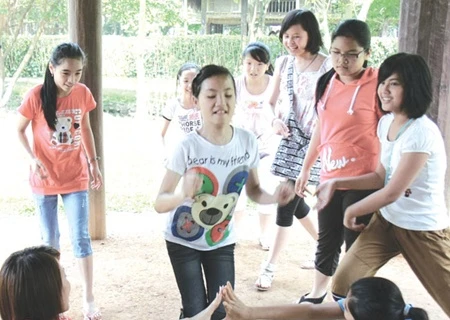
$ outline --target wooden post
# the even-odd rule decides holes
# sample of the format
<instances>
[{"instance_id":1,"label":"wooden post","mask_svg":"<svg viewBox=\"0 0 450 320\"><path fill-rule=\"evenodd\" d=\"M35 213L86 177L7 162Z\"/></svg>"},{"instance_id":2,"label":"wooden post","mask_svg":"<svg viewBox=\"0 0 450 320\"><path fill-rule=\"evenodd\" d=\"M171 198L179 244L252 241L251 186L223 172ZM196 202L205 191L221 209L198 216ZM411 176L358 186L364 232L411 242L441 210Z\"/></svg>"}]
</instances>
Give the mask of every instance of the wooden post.
<instances>
[{"instance_id":1,"label":"wooden post","mask_svg":"<svg viewBox=\"0 0 450 320\"><path fill-rule=\"evenodd\" d=\"M97 153L101 158L99 165L105 182L104 160L103 153L103 119L102 96L102 61L101 57L102 47L101 0L69 0L69 31L71 41L78 43L85 52L87 56L87 63L83 71L82 83L83 81L91 91L97 103L97 108L90 113L90 120L94 136ZM90 202L90 217L89 228L92 239L96 240L105 239L106 235L105 204L105 188L104 186L98 191L90 190L89 194Z\"/></svg>"},{"instance_id":2,"label":"wooden post","mask_svg":"<svg viewBox=\"0 0 450 320\"><path fill-rule=\"evenodd\" d=\"M202 32L200 32L204 35L205 34L209 34L208 30L209 26L207 24L207 11L208 1L210 0L201 0L201 14Z\"/></svg>"},{"instance_id":3,"label":"wooden post","mask_svg":"<svg viewBox=\"0 0 450 320\"><path fill-rule=\"evenodd\" d=\"M241 44L244 45L244 41L245 43L248 35L247 14L248 16L248 0L241 0ZM244 40L245 38L245 42Z\"/></svg>"},{"instance_id":4,"label":"wooden post","mask_svg":"<svg viewBox=\"0 0 450 320\"><path fill-rule=\"evenodd\" d=\"M450 209L450 196L448 191L450 190L450 113L448 109L450 102L450 6L449 0L402 0L401 5L401 12L399 34L399 52L417 53L422 56L427 62L431 71L433 82L433 101L429 113L430 118L437 123L442 133L444 138L447 155L446 192L448 209Z\"/></svg>"}]
</instances>

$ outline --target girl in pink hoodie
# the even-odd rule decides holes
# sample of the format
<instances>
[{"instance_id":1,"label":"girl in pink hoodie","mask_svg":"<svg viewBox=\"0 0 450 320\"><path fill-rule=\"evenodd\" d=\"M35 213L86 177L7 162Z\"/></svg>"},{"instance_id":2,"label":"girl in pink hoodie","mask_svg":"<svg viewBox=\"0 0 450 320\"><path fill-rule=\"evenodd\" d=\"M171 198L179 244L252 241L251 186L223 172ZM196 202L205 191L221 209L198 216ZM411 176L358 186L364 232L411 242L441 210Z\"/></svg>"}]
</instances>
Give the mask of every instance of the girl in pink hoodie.
<instances>
[{"instance_id":1,"label":"girl in pink hoodie","mask_svg":"<svg viewBox=\"0 0 450 320\"><path fill-rule=\"evenodd\" d=\"M377 103L376 92L378 70L366 66L370 53L370 30L365 22L352 19L341 23L333 33L330 52L333 68L319 79L316 90L316 110L318 117L301 173L296 182L296 191L299 196L304 196L311 168L320 155L322 165L320 176L321 183L332 178L347 176L356 176L374 171L377 165L380 148L376 133L377 124L382 115ZM337 190L328 205L321 209L318 214L319 226L319 235L315 261L315 272L312 292L303 295L299 302L321 303L327 294L327 286L337 267L342 244L345 240L347 251L360 233L346 228L343 223L345 208L371 194L375 190ZM372 214L359 217L359 223L368 224Z\"/></svg>"}]
</instances>

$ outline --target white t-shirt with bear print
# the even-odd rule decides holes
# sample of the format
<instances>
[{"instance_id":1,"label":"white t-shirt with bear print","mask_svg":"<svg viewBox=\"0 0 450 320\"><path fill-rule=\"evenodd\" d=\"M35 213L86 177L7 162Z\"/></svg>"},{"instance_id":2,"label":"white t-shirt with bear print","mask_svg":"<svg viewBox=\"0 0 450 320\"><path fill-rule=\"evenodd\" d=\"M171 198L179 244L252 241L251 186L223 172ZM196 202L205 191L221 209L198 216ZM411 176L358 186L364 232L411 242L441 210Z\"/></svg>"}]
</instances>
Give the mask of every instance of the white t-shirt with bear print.
<instances>
[{"instance_id":1,"label":"white t-shirt with bear print","mask_svg":"<svg viewBox=\"0 0 450 320\"><path fill-rule=\"evenodd\" d=\"M257 167L259 159L256 139L253 134L246 130L238 128L233 128L233 137L227 145L214 145L202 137L195 131L188 134L177 146L167 164L166 168L183 176L188 170L193 170L202 176L204 186L194 200L187 200L169 213L165 234L165 240L198 250L207 251L222 247L236 242L236 234L233 226L234 222L232 218L235 206L246 181L250 170Z\"/></svg>"}]
</instances>

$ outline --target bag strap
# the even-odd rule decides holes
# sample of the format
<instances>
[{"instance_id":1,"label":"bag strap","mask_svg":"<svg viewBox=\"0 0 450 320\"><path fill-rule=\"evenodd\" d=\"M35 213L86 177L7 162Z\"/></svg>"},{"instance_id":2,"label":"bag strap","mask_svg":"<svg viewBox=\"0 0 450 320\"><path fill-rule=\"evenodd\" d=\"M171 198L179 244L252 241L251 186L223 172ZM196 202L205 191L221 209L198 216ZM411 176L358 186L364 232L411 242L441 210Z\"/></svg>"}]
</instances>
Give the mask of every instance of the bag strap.
<instances>
[{"instance_id":1,"label":"bag strap","mask_svg":"<svg viewBox=\"0 0 450 320\"><path fill-rule=\"evenodd\" d=\"M294 120L294 122L296 118L294 110L294 90L293 86L294 86L293 82L294 70L294 59L296 58L288 59L291 57L287 57L288 62L287 77L287 83L286 83L289 96L290 110L288 118L290 120Z\"/></svg>"}]
</instances>

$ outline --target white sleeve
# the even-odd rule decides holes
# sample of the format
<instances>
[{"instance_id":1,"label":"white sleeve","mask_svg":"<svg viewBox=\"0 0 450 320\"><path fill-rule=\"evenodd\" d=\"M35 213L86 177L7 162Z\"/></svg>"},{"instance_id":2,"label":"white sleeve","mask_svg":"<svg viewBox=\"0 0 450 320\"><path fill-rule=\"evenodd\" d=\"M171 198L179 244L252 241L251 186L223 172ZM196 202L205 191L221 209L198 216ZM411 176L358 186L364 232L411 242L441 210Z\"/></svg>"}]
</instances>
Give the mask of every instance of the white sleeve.
<instances>
[{"instance_id":1,"label":"white sleeve","mask_svg":"<svg viewBox=\"0 0 450 320\"><path fill-rule=\"evenodd\" d=\"M402 153L424 153L431 154L433 150L434 141L437 140L434 136L434 131L419 125L422 123L417 123L417 126L412 127L410 132L407 138L403 140L402 147L401 149ZM415 121L420 121L419 119Z\"/></svg>"},{"instance_id":2,"label":"white sleeve","mask_svg":"<svg viewBox=\"0 0 450 320\"><path fill-rule=\"evenodd\" d=\"M170 121L173 119L176 109L179 104L177 99L172 99L168 100L161 114L162 117L169 121Z\"/></svg>"},{"instance_id":3,"label":"white sleeve","mask_svg":"<svg viewBox=\"0 0 450 320\"><path fill-rule=\"evenodd\" d=\"M187 167L188 149L186 148L187 142L186 144L186 139L182 139L178 144L177 146L173 148L171 153L168 157L167 161L166 168L177 173L181 175L184 175L187 169Z\"/></svg>"}]
</instances>

